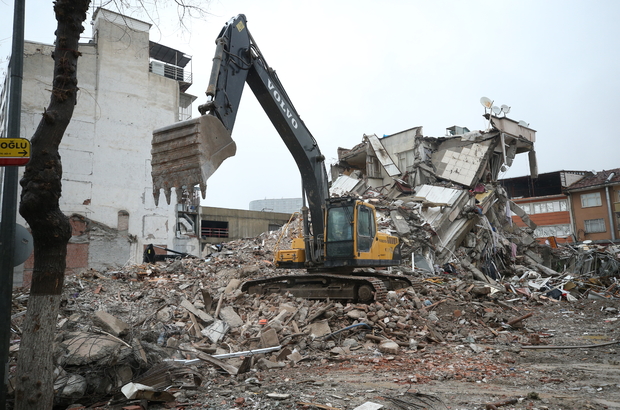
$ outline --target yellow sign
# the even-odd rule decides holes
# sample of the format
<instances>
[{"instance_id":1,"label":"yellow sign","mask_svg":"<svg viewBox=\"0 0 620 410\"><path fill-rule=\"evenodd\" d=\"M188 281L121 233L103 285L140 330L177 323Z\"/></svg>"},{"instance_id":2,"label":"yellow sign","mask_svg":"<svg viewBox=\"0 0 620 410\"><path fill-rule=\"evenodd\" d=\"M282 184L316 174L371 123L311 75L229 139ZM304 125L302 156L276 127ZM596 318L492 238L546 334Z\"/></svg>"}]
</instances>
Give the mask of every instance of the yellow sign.
<instances>
[{"instance_id":1,"label":"yellow sign","mask_svg":"<svg viewBox=\"0 0 620 410\"><path fill-rule=\"evenodd\" d=\"M15 166L23 165L27 164L30 159L31 149L30 141L23 138L0 138L0 166L10 165Z\"/></svg>"}]
</instances>

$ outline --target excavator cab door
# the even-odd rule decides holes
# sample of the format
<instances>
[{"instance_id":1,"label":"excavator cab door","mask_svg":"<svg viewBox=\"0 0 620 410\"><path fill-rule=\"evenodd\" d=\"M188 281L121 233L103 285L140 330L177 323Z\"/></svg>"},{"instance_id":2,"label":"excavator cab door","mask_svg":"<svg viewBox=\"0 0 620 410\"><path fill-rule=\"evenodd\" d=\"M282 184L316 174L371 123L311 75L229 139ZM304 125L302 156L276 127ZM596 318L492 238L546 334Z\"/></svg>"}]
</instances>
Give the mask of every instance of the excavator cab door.
<instances>
[{"instance_id":1,"label":"excavator cab door","mask_svg":"<svg viewBox=\"0 0 620 410\"><path fill-rule=\"evenodd\" d=\"M345 259L349 260L354 257L354 209L352 204L348 205L328 207L326 219L325 251L327 260Z\"/></svg>"},{"instance_id":2,"label":"excavator cab door","mask_svg":"<svg viewBox=\"0 0 620 410\"><path fill-rule=\"evenodd\" d=\"M362 203L358 203L356 210L356 253L359 257L363 253L367 253L371 251L376 232L375 217L372 208L369 207Z\"/></svg>"}]
</instances>

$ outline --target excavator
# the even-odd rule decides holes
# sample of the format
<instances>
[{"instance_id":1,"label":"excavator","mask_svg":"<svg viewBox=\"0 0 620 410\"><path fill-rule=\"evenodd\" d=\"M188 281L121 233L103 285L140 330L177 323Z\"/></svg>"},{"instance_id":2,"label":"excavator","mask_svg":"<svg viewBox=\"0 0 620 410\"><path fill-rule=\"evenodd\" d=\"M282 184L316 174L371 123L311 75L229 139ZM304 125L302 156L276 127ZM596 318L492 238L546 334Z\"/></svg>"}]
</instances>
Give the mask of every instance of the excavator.
<instances>
[{"instance_id":1,"label":"excavator","mask_svg":"<svg viewBox=\"0 0 620 410\"><path fill-rule=\"evenodd\" d=\"M235 154L236 148L231 136L244 86L249 86L292 155L301 174L304 196L304 205L301 210L303 235L293 239L291 249L277 251L275 257L276 269L305 269L306 273L283 275L246 281L241 288L245 292L258 294L287 293L302 298L347 300L366 303L384 299L388 291L410 286L411 282L406 276L391 273L384 268L401 264L399 238L379 231L376 220L376 210L372 205L353 197L330 197L325 162L316 141L299 116L273 69L269 67L247 28L246 16L240 14L228 21L218 36L211 74L206 94L207 102L199 107L200 117L180 122L154 131L152 143L152 162L153 194L157 203L162 188L169 204L172 187L177 192L188 187L200 186L204 199L207 180L225 159Z\"/></svg>"}]
</instances>

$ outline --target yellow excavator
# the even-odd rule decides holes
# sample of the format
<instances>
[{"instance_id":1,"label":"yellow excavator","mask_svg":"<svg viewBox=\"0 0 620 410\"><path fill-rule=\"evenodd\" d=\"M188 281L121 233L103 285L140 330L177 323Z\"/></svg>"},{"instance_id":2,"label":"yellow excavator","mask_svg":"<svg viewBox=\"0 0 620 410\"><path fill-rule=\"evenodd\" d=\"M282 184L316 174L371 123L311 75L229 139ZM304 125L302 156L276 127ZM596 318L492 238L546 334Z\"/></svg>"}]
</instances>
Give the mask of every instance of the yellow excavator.
<instances>
[{"instance_id":1,"label":"yellow excavator","mask_svg":"<svg viewBox=\"0 0 620 410\"><path fill-rule=\"evenodd\" d=\"M235 154L236 146L231 136L243 89L247 83L293 156L300 172L305 196L302 210L303 236L292 240L292 249L278 251L275 256L276 267L284 269L306 269L306 273L250 280L242 284L242 290L252 293L290 293L298 297L317 299L327 298L365 302L383 299L389 290L402 288L411 284L408 277L374 269L401 264L399 238L379 231L376 220L376 210L372 205L353 197L330 198L324 157L321 153L316 141L299 116L273 69L269 67L248 30L245 15L237 15L225 25L217 38L212 70L206 94L207 102L199 107L200 117L177 123L154 131L152 143L152 172L154 195L156 204L162 188L169 204L172 187L178 192L185 187L200 186L204 199L207 180L225 159Z\"/></svg>"}]
</instances>

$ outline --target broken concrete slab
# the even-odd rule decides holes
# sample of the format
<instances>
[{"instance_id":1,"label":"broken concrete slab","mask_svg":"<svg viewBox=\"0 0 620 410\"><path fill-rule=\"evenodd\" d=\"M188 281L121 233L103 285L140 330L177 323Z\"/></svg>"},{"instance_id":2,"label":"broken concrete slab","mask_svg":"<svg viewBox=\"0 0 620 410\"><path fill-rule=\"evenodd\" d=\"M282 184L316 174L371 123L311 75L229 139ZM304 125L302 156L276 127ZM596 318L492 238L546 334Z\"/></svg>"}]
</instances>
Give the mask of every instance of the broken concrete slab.
<instances>
[{"instance_id":1,"label":"broken concrete slab","mask_svg":"<svg viewBox=\"0 0 620 410\"><path fill-rule=\"evenodd\" d=\"M242 281L239 279L235 279L237 278L230 280L224 291L225 294L229 294L233 292L238 289L241 285Z\"/></svg>"},{"instance_id":2,"label":"broken concrete slab","mask_svg":"<svg viewBox=\"0 0 620 410\"><path fill-rule=\"evenodd\" d=\"M307 329L309 333L312 338L316 338L324 336L331 333L331 329L329 325L327 319L322 321L315 322L308 325Z\"/></svg>"},{"instance_id":3,"label":"broken concrete slab","mask_svg":"<svg viewBox=\"0 0 620 410\"><path fill-rule=\"evenodd\" d=\"M68 365L80 366L101 361L112 361L121 355L122 343L117 339L107 335L101 335L79 332L74 334L69 338L63 341L61 345L66 351L64 363Z\"/></svg>"},{"instance_id":4,"label":"broken concrete slab","mask_svg":"<svg viewBox=\"0 0 620 410\"><path fill-rule=\"evenodd\" d=\"M411 229L409 225L405 220L403 216L397 211L395 210L396 211L391 211L390 214L392 221L393 222L397 232L401 235L406 235L410 233Z\"/></svg>"},{"instance_id":5,"label":"broken concrete slab","mask_svg":"<svg viewBox=\"0 0 620 410\"><path fill-rule=\"evenodd\" d=\"M189 300L185 299L183 299L181 303L181 306L202 320L205 324L209 324L213 322L214 318L210 315L203 311L195 307Z\"/></svg>"},{"instance_id":6,"label":"broken concrete slab","mask_svg":"<svg viewBox=\"0 0 620 410\"><path fill-rule=\"evenodd\" d=\"M265 348L279 346L280 342L276 331L273 328L269 327L263 329L260 334L261 347Z\"/></svg>"},{"instance_id":7,"label":"broken concrete slab","mask_svg":"<svg viewBox=\"0 0 620 410\"><path fill-rule=\"evenodd\" d=\"M84 396L87 388L86 378L78 374L65 373L54 380L54 389L59 398L66 399L78 399Z\"/></svg>"},{"instance_id":8,"label":"broken concrete slab","mask_svg":"<svg viewBox=\"0 0 620 410\"><path fill-rule=\"evenodd\" d=\"M291 396L290 394L276 393L267 393L267 397L277 400L284 400L290 398Z\"/></svg>"},{"instance_id":9,"label":"broken concrete slab","mask_svg":"<svg viewBox=\"0 0 620 410\"><path fill-rule=\"evenodd\" d=\"M236 328L242 326L244 323L240 316L236 312L232 306L226 306L221 308L219 314L219 318L228 324L232 328Z\"/></svg>"},{"instance_id":10,"label":"broken concrete slab","mask_svg":"<svg viewBox=\"0 0 620 410\"><path fill-rule=\"evenodd\" d=\"M230 328L228 324L221 320L215 320L212 324L202 330L201 333L205 336L210 339L212 343L216 344L223 338Z\"/></svg>"},{"instance_id":11,"label":"broken concrete slab","mask_svg":"<svg viewBox=\"0 0 620 410\"><path fill-rule=\"evenodd\" d=\"M269 360L265 358L262 358L258 360L256 364L256 368L264 370L268 370L273 369L282 368L286 366L286 364L281 362L274 362Z\"/></svg>"},{"instance_id":12,"label":"broken concrete slab","mask_svg":"<svg viewBox=\"0 0 620 410\"><path fill-rule=\"evenodd\" d=\"M94 321L98 324L106 331L117 337L123 336L129 332L130 326L126 323L112 315L104 311L96 311L94 315Z\"/></svg>"},{"instance_id":13,"label":"broken concrete slab","mask_svg":"<svg viewBox=\"0 0 620 410\"><path fill-rule=\"evenodd\" d=\"M400 349L399 344L391 340L386 339L386 340L381 341L379 345L379 349L382 353L391 354L396 354L398 353Z\"/></svg>"},{"instance_id":14,"label":"broken concrete slab","mask_svg":"<svg viewBox=\"0 0 620 410\"><path fill-rule=\"evenodd\" d=\"M367 402L363 404L354 408L353 410L378 410L384 407L383 405L371 402Z\"/></svg>"}]
</instances>

